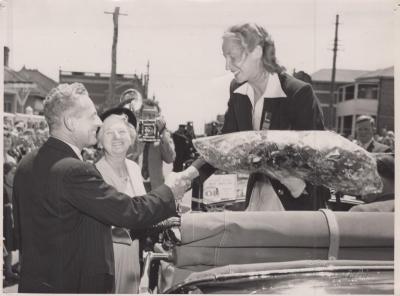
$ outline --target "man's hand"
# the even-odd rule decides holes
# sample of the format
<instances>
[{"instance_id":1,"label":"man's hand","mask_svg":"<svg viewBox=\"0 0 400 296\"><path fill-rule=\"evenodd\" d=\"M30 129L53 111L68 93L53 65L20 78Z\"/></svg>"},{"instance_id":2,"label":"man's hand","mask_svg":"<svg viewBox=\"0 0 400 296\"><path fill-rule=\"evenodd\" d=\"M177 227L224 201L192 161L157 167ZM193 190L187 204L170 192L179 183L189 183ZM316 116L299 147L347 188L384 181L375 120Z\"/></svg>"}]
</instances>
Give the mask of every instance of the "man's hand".
<instances>
[{"instance_id":1,"label":"man's hand","mask_svg":"<svg viewBox=\"0 0 400 296\"><path fill-rule=\"evenodd\" d=\"M175 199L180 200L183 198L184 194L191 184L191 179L186 175L182 172L178 173L172 172L166 177L165 183L171 190L172 191L175 198Z\"/></svg>"}]
</instances>

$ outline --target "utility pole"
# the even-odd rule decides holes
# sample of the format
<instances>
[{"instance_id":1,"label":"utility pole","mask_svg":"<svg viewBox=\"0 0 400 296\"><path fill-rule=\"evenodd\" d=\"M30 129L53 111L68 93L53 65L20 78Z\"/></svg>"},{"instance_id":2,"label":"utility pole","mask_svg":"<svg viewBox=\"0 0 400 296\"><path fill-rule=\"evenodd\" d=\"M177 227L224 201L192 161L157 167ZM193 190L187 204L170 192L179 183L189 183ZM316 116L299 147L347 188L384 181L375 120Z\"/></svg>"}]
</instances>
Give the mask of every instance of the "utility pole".
<instances>
[{"instance_id":1,"label":"utility pole","mask_svg":"<svg viewBox=\"0 0 400 296\"><path fill-rule=\"evenodd\" d=\"M148 98L149 98L148 94L149 82L149 73L150 63L148 59L147 66L147 72L145 78L145 88L144 93L145 91L145 97Z\"/></svg>"},{"instance_id":2,"label":"utility pole","mask_svg":"<svg viewBox=\"0 0 400 296\"><path fill-rule=\"evenodd\" d=\"M114 31L113 35L112 52L112 63L110 79L109 84L109 94L108 98L106 102L106 106L110 106L113 105L114 101L114 94L116 75L117 57L117 53L118 31L118 19L119 15L124 15L126 16L128 14L123 14L119 13L120 7L115 7L115 8L114 12L103 12L106 14L112 14L113 16Z\"/></svg>"},{"instance_id":3,"label":"utility pole","mask_svg":"<svg viewBox=\"0 0 400 296\"><path fill-rule=\"evenodd\" d=\"M334 107L333 107L335 100L335 84L336 64L338 36L339 15L336 15L335 32L334 44L333 53L333 63L331 76L330 93L329 115L329 123L328 128L331 130L335 129L334 128L334 121L335 123L334 116Z\"/></svg>"}]
</instances>

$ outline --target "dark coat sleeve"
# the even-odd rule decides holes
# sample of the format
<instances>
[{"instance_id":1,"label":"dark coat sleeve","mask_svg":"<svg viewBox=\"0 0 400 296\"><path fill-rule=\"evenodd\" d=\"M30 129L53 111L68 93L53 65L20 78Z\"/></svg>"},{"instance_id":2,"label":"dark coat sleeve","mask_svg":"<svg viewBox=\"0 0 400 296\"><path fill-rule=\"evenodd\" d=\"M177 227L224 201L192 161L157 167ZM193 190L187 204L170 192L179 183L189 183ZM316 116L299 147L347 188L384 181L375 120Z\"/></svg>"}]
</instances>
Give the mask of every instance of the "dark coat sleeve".
<instances>
[{"instance_id":1,"label":"dark coat sleeve","mask_svg":"<svg viewBox=\"0 0 400 296\"><path fill-rule=\"evenodd\" d=\"M146 227L176 214L175 202L172 191L166 185L162 185L144 196L136 196L132 198L124 194L119 192L113 187L105 183L100 174L94 165L75 160L63 160L57 165L58 169L68 167L62 174L54 174L60 176L58 181L63 192L63 199L74 207L88 215L106 224L133 229Z\"/></svg>"},{"instance_id":2,"label":"dark coat sleeve","mask_svg":"<svg viewBox=\"0 0 400 296\"><path fill-rule=\"evenodd\" d=\"M298 90L294 95L293 100L293 124L292 126L294 130L325 130L323 114L319 101L310 84L306 84ZM283 190L287 195L280 197L283 204L286 210L315 210L326 207L326 203L330 197L330 193L329 189L323 186L316 186L307 182L306 192L310 195L302 198L294 199L289 191Z\"/></svg>"},{"instance_id":3,"label":"dark coat sleeve","mask_svg":"<svg viewBox=\"0 0 400 296\"><path fill-rule=\"evenodd\" d=\"M221 130L222 134L230 133L239 131L239 130L235 115L235 111L233 105L233 98L232 95L228 102L228 108L225 114L224 119L224 124ZM203 182L216 171L216 168L209 164L207 162L200 158L193 162L192 165L193 166L199 171L200 182L202 183Z\"/></svg>"},{"instance_id":4,"label":"dark coat sleeve","mask_svg":"<svg viewBox=\"0 0 400 296\"><path fill-rule=\"evenodd\" d=\"M309 84L305 84L296 92L295 92L290 103L292 107L291 109L292 127L293 130L324 130L324 120L322 111L320 106L319 101L314 92L312 88Z\"/></svg>"},{"instance_id":5,"label":"dark coat sleeve","mask_svg":"<svg viewBox=\"0 0 400 296\"><path fill-rule=\"evenodd\" d=\"M252 130L251 121L251 104L246 104L243 98L238 97L238 94L234 94L235 89L236 89L244 83L238 83L233 79L230 85L230 97L228 101L228 107L225 113L224 118L224 124L221 130L221 133L224 134L242 131L247 130ZM205 161L201 159L195 161L192 165L197 168L200 174L200 181L204 182L206 179L216 171L216 168L205 162Z\"/></svg>"},{"instance_id":6,"label":"dark coat sleeve","mask_svg":"<svg viewBox=\"0 0 400 296\"><path fill-rule=\"evenodd\" d=\"M380 143L375 140L372 141L372 142L366 150L370 152L377 153L391 153L393 152L391 148L388 146L384 144Z\"/></svg>"},{"instance_id":7,"label":"dark coat sleeve","mask_svg":"<svg viewBox=\"0 0 400 296\"><path fill-rule=\"evenodd\" d=\"M224 123L222 128L221 131L222 134L230 133L239 131L239 129L236 118L235 113L233 100L234 98L235 97L231 96L228 102L228 108L224 116Z\"/></svg>"}]
</instances>

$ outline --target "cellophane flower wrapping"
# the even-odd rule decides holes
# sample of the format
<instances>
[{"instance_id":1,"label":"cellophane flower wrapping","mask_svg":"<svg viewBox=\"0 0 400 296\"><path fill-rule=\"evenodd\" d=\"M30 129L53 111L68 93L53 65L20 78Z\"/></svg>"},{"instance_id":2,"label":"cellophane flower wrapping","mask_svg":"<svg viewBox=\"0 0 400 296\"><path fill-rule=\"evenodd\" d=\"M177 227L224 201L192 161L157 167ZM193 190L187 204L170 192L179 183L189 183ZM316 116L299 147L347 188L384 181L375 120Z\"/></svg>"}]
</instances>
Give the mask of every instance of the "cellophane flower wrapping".
<instances>
[{"instance_id":1,"label":"cellophane flower wrapping","mask_svg":"<svg viewBox=\"0 0 400 296\"><path fill-rule=\"evenodd\" d=\"M200 138L193 140L193 144L203 159L216 168L230 172L250 173L259 172L279 180L284 180L290 178L299 178L315 185L322 185L342 193L352 195L361 195L382 192L382 182L377 171L376 160L371 154L361 147L336 133L329 131L293 131L263 130L261 131L250 131L231 133L222 135Z\"/></svg>"}]
</instances>

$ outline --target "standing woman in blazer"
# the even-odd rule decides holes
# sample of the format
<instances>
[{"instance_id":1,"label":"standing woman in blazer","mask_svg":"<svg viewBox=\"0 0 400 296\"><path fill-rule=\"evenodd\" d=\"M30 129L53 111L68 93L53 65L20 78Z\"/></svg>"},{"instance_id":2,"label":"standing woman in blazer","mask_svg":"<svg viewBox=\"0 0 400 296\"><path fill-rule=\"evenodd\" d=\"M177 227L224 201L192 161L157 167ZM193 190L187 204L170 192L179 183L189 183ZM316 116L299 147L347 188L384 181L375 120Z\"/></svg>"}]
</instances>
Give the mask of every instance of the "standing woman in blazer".
<instances>
[{"instance_id":1,"label":"standing woman in blazer","mask_svg":"<svg viewBox=\"0 0 400 296\"><path fill-rule=\"evenodd\" d=\"M234 74L234 78L230 86L230 96L222 130L222 133L227 133L252 130L324 130L322 111L317 98L310 84L301 81L287 74L284 67L278 64L275 53L275 45L269 33L262 27L256 24L246 23L247 24L231 26L223 35L222 51L226 62L226 69ZM266 210L312 210L324 207L325 201L329 196L329 191L325 188L318 188L299 179L276 180L260 173L250 174L246 195L246 202L247 210L261 211ZM216 170L212 166L199 159L192 164L199 172L202 182Z\"/></svg>"}]
</instances>

